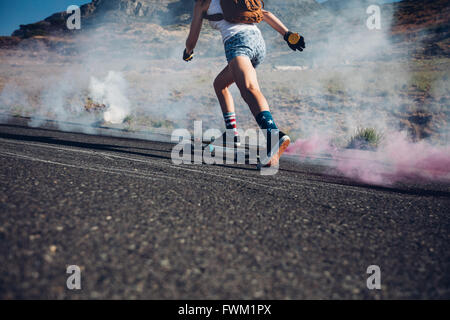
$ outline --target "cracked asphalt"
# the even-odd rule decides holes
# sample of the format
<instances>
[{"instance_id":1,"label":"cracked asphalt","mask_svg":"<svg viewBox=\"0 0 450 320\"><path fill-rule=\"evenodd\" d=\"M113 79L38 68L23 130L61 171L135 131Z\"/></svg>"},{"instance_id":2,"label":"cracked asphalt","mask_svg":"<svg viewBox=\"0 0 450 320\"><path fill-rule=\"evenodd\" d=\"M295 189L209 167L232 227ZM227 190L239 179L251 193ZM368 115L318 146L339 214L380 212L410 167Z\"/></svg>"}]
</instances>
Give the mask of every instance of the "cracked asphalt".
<instances>
[{"instance_id":1,"label":"cracked asphalt","mask_svg":"<svg viewBox=\"0 0 450 320\"><path fill-rule=\"evenodd\" d=\"M5 299L450 299L450 243L449 239L450 185L434 183L408 183L387 187L365 185L334 174L327 167L297 162L287 157L282 159L279 173L274 176L263 176L251 165L174 165L170 158L172 143L57 131L51 124L41 128L28 128L24 119L16 119L0 126L0 298ZM81 269L81 290L66 289L66 267L77 264ZM381 290L368 290L366 268L377 264L381 270Z\"/></svg>"}]
</instances>

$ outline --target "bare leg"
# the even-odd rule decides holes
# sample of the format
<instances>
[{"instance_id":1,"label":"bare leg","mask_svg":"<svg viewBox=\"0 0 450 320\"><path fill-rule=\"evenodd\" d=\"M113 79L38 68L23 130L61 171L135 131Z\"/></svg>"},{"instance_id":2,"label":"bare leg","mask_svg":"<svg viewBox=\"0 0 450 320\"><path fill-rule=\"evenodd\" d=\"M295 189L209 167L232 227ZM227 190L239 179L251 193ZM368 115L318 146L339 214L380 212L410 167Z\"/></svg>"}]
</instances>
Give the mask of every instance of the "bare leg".
<instances>
[{"instance_id":1,"label":"bare leg","mask_svg":"<svg viewBox=\"0 0 450 320\"><path fill-rule=\"evenodd\" d=\"M251 111L255 117L263 111L269 111L269 107L267 101L261 92L258 82L257 77L256 71L252 64L250 60L247 56L238 56L231 61L228 66L232 74L234 80L240 91L241 95L246 103L248 104Z\"/></svg>"},{"instance_id":2,"label":"bare leg","mask_svg":"<svg viewBox=\"0 0 450 320\"><path fill-rule=\"evenodd\" d=\"M265 98L261 92L259 86L256 72L249 58L245 56L238 56L229 63L229 68L245 102L248 104L250 109L261 128L265 126L269 129L277 128L272 119L270 125L267 116L271 116L267 100ZM267 163L265 163L265 166L277 166L279 159L290 143L290 138L286 135L277 130L278 134L275 136L278 141L273 141L272 130L267 130L267 134L266 138L268 155ZM260 118L260 114L267 110L267 114Z\"/></svg>"},{"instance_id":3,"label":"bare leg","mask_svg":"<svg viewBox=\"0 0 450 320\"><path fill-rule=\"evenodd\" d=\"M235 108L233 99L231 94L229 88L234 82L233 76L228 66L221 71L214 81L214 88L220 104L223 113L235 112Z\"/></svg>"}]
</instances>

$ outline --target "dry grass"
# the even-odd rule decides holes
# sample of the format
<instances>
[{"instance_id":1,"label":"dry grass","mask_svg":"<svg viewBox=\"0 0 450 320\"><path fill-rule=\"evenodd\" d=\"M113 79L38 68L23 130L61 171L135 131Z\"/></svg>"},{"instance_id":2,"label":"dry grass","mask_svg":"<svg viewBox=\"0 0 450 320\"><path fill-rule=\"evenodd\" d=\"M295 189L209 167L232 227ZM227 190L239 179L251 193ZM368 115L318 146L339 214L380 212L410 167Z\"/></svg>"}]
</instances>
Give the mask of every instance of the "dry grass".
<instances>
[{"instance_id":1,"label":"dry grass","mask_svg":"<svg viewBox=\"0 0 450 320\"><path fill-rule=\"evenodd\" d=\"M375 128L358 128L348 143L347 148L351 149L370 150L376 150L379 145L383 139L383 134L379 133Z\"/></svg>"}]
</instances>

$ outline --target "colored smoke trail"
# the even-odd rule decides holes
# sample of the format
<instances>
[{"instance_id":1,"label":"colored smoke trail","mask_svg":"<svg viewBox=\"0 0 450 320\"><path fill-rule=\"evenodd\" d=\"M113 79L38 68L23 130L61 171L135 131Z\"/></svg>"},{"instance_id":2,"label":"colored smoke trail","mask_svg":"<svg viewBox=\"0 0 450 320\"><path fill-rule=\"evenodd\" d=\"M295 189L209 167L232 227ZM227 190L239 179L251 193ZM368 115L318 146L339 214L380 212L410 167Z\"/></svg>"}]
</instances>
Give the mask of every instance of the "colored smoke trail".
<instances>
[{"instance_id":1,"label":"colored smoke trail","mask_svg":"<svg viewBox=\"0 0 450 320\"><path fill-rule=\"evenodd\" d=\"M307 158L316 159L325 154L331 156L331 166L344 176L369 184L382 185L391 185L397 182L406 180L450 182L450 146L434 146L425 141L414 143L408 141L405 133L390 133L389 140L384 142L375 152L350 149L338 149L332 146L329 139L325 137L315 136L305 140L298 140L287 149L286 153L299 156L300 160Z\"/></svg>"}]
</instances>

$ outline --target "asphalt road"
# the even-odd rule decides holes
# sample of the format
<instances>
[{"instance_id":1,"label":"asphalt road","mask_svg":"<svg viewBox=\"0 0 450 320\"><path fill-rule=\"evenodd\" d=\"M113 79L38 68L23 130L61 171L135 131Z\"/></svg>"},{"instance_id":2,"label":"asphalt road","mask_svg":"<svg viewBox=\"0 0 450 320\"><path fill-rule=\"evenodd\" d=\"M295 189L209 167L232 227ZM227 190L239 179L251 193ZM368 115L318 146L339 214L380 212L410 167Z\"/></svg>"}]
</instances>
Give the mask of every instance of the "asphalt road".
<instances>
[{"instance_id":1,"label":"asphalt road","mask_svg":"<svg viewBox=\"0 0 450 320\"><path fill-rule=\"evenodd\" d=\"M77 299L85 298L130 299L367 299L450 298L450 250L449 239L450 185L408 183L390 188L364 185L331 174L328 168L284 159L276 176L263 176L251 165L174 165L169 157L173 145L167 143L62 132L50 128L28 128L25 121L19 119L0 126L0 298ZM67 265L78 265L81 269L81 290L67 290ZM378 265L381 270L381 290L369 290L366 286L368 265Z\"/></svg>"}]
</instances>

